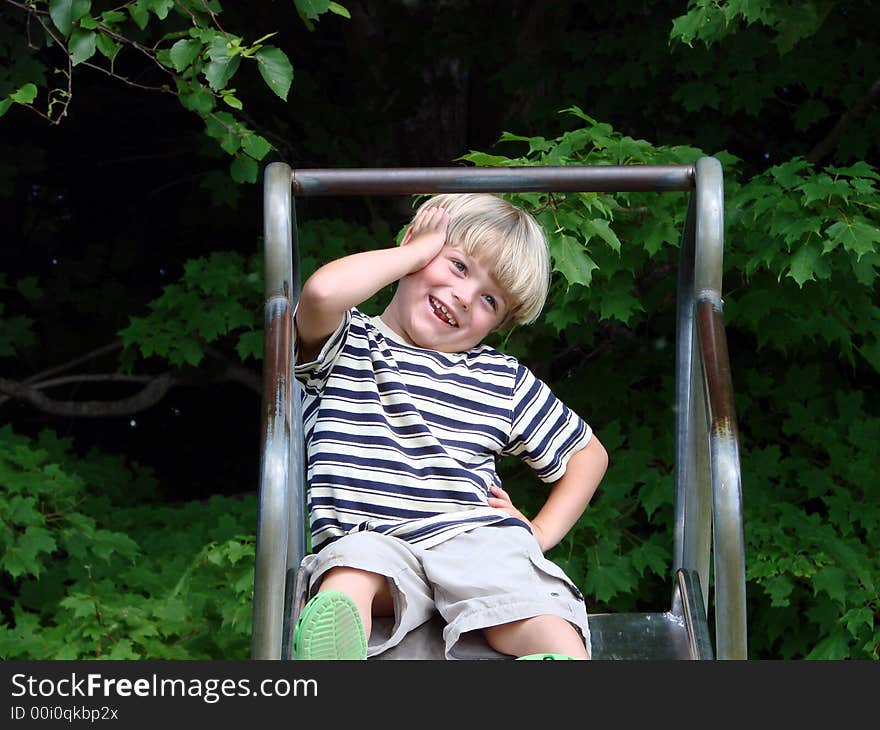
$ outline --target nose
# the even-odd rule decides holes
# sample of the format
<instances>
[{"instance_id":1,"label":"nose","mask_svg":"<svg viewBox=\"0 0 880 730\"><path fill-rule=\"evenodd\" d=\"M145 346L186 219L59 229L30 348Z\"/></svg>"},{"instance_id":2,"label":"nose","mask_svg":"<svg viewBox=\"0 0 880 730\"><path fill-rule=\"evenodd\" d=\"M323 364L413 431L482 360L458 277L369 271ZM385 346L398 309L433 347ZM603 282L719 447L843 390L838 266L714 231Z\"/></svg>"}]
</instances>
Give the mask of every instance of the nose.
<instances>
[{"instance_id":1,"label":"nose","mask_svg":"<svg viewBox=\"0 0 880 730\"><path fill-rule=\"evenodd\" d=\"M452 295L454 299L456 299L463 310L467 311L469 308L474 295L473 287L472 287L467 284L461 284L453 290Z\"/></svg>"}]
</instances>

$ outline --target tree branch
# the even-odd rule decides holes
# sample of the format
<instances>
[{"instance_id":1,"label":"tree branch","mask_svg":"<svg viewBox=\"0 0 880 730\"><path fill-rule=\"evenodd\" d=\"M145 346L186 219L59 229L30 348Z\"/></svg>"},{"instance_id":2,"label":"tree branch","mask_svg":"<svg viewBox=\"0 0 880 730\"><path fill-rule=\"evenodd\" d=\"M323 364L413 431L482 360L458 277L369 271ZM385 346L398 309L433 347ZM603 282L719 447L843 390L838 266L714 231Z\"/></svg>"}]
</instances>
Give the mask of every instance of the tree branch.
<instances>
[{"instance_id":1,"label":"tree branch","mask_svg":"<svg viewBox=\"0 0 880 730\"><path fill-rule=\"evenodd\" d=\"M130 415L147 409L159 402L176 382L171 373L165 373L152 379L147 386L133 396L114 401L67 401L50 398L41 392L38 386L30 386L0 377L0 391L14 398L28 402L40 410L55 415L93 418L98 417L109 417ZM70 378L64 379L70 383Z\"/></svg>"},{"instance_id":2,"label":"tree branch","mask_svg":"<svg viewBox=\"0 0 880 730\"><path fill-rule=\"evenodd\" d=\"M854 124L867 116L872 106L880 100L880 79L877 79L872 85L861 101L843 114L827 136L812 148L806 156L807 161L815 164L821 161L833 153L847 129Z\"/></svg>"},{"instance_id":3,"label":"tree branch","mask_svg":"<svg viewBox=\"0 0 880 730\"><path fill-rule=\"evenodd\" d=\"M242 385L258 395L262 393L262 377L227 357L220 351L210 347L206 348L206 353L221 366L213 372L194 371L179 373L167 372L158 376L140 375L127 375L115 373L81 374L53 377L97 356L111 352L121 347L121 343L114 343L95 350L85 355L30 377L22 382L0 377L0 406L11 399L27 402L42 411L54 415L94 418L127 416L148 409L161 401L172 387L184 385L204 385L223 382L233 382ZM48 388L79 383L141 383L145 386L135 395L116 400L69 401L52 398L41 392Z\"/></svg>"},{"instance_id":4,"label":"tree branch","mask_svg":"<svg viewBox=\"0 0 880 730\"><path fill-rule=\"evenodd\" d=\"M224 368L222 375L228 380L243 385L258 394L262 395L262 377L225 356L222 352L211 346L206 346L205 351L207 355L223 364Z\"/></svg>"},{"instance_id":5,"label":"tree branch","mask_svg":"<svg viewBox=\"0 0 880 730\"><path fill-rule=\"evenodd\" d=\"M81 356L62 364L43 371L32 376L25 380L24 383L29 385L40 381L43 379L69 370L84 362L94 359L102 355L121 349L123 345L121 340L103 346Z\"/></svg>"}]
</instances>

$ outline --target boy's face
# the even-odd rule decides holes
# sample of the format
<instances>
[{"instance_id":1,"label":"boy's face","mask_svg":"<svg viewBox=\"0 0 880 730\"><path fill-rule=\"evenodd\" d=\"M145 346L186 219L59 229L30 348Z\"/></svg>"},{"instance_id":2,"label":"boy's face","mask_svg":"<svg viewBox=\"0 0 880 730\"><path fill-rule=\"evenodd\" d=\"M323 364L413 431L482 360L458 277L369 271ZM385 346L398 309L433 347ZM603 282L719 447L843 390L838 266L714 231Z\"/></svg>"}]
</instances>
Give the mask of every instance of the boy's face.
<instances>
[{"instance_id":1,"label":"boy's face","mask_svg":"<svg viewBox=\"0 0 880 730\"><path fill-rule=\"evenodd\" d=\"M462 352L476 346L503 320L508 304L505 293L492 276L490 270L481 260L447 244L434 259L423 268L401 279L391 302L382 316L383 321L409 343L418 347L445 352Z\"/></svg>"}]
</instances>

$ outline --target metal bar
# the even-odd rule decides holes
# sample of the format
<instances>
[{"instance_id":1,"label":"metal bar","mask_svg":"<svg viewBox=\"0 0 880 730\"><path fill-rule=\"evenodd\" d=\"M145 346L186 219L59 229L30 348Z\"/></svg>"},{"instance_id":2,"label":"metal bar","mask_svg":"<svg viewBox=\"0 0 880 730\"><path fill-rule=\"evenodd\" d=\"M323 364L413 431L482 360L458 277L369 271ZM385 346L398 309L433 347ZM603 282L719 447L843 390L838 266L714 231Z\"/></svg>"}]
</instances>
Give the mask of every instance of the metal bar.
<instances>
[{"instance_id":1,"label":"metal bar","mask_svg":"<svg viewBox=\"0 0 880 730\"><path fill-rule=\"evenodd\" d=\"M287 549L287 569L285 585L285 607L283 637L282 659L290 659L294 609L290 601L298 568L307 552L306 460L302 406L302 387L295 377L293 370L295 363L291 357L289 374L290 390L289 414L291 427L291 442L289 451L288 492L289 525ZM292 272L290 300L292 311L296 311L301 289L301 271L296 220L295 202L292 197L289 209L289 223L292 234L289 244ZM295 336L295 324L292 316L290 338L292 346Z\"/></svg>"},{"instance_id":2,"label":"metal bar","mask_svg":"<svg viewBox=\"0 0 880 730\"><path fill-rule=\"evenodd\" d=\"M696 229L696 244L694 268L694 284L696 297L711 294L720 299L722 286L723 232L724 203L723 198L723 176L720 162L713 158L702 158L696 162L695 193L697 204Z\"/></svg>"},{"instance_id":3,"label":"metal bar","mask_svg":"<svg viewBox=\"0 0 880 730\"><path fill-rule=\"evenodd\" d=\"M291 356L290 339L292 312L287 297L275 296L267 302L265 310L265 345L263 375L263 426L254 587L251 654L253 659L280 659L281 652L285 597L284 580L286 570L289 521L288 504L288 480L290 435L288 377Z\"/></svg>"},{"instance_id":4,"label":"metal bar","mask_svg":"<svg viewBox=\"0 0 880 730\"><path fill-rule=\"evenodd\" d=\"M293 290L293 255L291 219L290 167L282 163L273 163L267 167L264 176L264 277L266 290L263 380L263 415L261 445L261 464L254 586L251 653L253 659L279 659L282 655L285 603L285 578L289 562L291 517L289 480L291 472L291 451L301 439L301 429L293 439L291 429L291 407L293 306L290 297Z\"/></svg>"},{"instance_id":5,"label":"metal bar","mask_svg":"<svg viewBox=\"0 0 880 730\"><path fill-rule=\"evenodd\" d=\"M290 181L291 168L283 163L273 163L267 166L264 175L264 241L266 297L279 296L290 297L292 290L291 282L293 273L292 256L291 205L292 201Z\"/></svg>"},{"instance_id":6,"label":"metal bar","mask_svg":"<svg viewBox=\"0 0 880 730\"><path fill-rule=\"evenodd\" d=\"M736 658L745 659L747 654L746 625L745 564L739 451L729 361L723 324L721 291L723 271L723 178L720 163L712 158L703 158L696 163L697 224L694 274L699 361L704 384L699 397L705 411L705 418L700 420L707 428L712 488L711 496L713 524L714 587L716 654L720 659Z\"/></svg>"},{"instance_id":7,"label":"metal bar","mask_svg":"<svg viewBox=\"0 0 880 730\"><path fill-rule=\"evenodd\" d=\"M679 570L676 574L676 589L677 599L673 605L673 612L682 616L687 630L691 659L704 660L713 658L712 645L707 623L699 577L695 571Z\"/></svg>"},{"instance_id":8,"label":"metal bar","mask_svg":"<svg viewBox=\"0 0 880 730\"><path fill-rule=\"evenodd\" d=\"M694 567L693 555L685 555L684 539L689 487L694 469L691 431L691 371L693 360L693 291L696 201L693 193L690 197L680 246L677 288L675 387L675 405L674 522L673 575L680 569L690 569Z\"/></svg>"},{"instance_id":9,"label":"metal bar","mask_svg":"<svg viewBox=\"0 0 880 730\"><path fill-rule=\"evenodd\" d=\"M297 196L341 195L402 195L420 193L484 192L625 192L690 190L694 184L694 167L690 165L669 165L657 166L637 165L607 166L487 167L389 168L312 169L293 169L291 182L293 194Z\"/></svg>"},{"instance_id":10,"label":"metal bar","mask_svg":"<svg viewBox=\"0 0 880 730\"><path fill-rule=\"evenodd\" d=\"M694 288L698 211L697 196L695 192L690 198L680 252L677 297L676 361L675 463L674 538L673 575L680 569L697 572L700 580L704 615L708 610L710 550L711 546L711 489L705 407L700 389L702 381L700 361L695 349L694 302Z\"/></svg>"},{"instance_id":11,"label":"metal bar","mask_svg":"<svg viewBox=\"0 0 880 730\"><path fill-rule=\"evenodd\" d=\"M732 382L723 319L719 302L706 298L697 303L697 320L708 405L713 493L715 570L714 574L717 654L720 659L747 659L747 636L745 558L743 526L743 505L738 430L733 399Z\"/></svg>"}]
</instances>

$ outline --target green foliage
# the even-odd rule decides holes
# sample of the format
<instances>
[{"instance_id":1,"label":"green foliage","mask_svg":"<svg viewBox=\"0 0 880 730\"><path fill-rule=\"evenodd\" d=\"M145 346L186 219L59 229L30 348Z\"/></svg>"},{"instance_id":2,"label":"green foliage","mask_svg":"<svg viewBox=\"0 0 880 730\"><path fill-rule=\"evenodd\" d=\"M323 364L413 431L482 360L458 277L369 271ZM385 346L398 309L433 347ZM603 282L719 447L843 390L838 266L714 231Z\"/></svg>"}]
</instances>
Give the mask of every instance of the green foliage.
<instances>
[{"instance_id":1,"label":"green foliage","mask_svg":"<svg viewBox=\"0 0 880 730\"><path fill-rule=\"evenodd\" d=\"M876 265L880 264L880 201L876 184L880 176L865 162L843 168L831 166L818 171L803 160L796 158L753 178L740 188L733 188L729 198L731 235L738 245L730 249L728 259L739 276L730 276L734 289L728 315L730 323L750 331L761 345L769 343L786 351L819 342L845 358L853 366L857 357L875 372L880 371L880 310L876 306L878 290Z\"/></svg>"},{"instance_id":2,"label":"green foliage","mask_svg":"<svg viewBox=\"0 0 880 730\"><path fill-rule=\"evenodd\" d=\"M759 23L772 29L776 37L775 42L781 55L790 51L798 41L815 34L833 7L837 4L836 0L726 0L722 2L715 0L690 0L687 13L674 21L671 37L689 45L696 39L710 45L721 40L744 23L748 25Z\"/></svg>"},{"instance_id":3,"label":"green foliage","mask_svg":"<svg viewBox=\"0 0 880 730\"><path fill-rule=\"evenodd\" d=\"M162 294L148 305L150 314L131 317L128 325L119 332L128 351L125 357L126 366L131 367L137 352L145 358L158 357L178 367L197 366L205 356L206 347L213 343L228 344L242 360L262 358L263 322L262 318L263 288L262 255L246 258L231 252L215 252L208 257L188 260L178 281L163 288ZM302 252L301 276L304 281L317 267L328 256L337 257L375 246L383 235L390 240L387 230L371 233L359 225L337 220L307 221L299 227L299 240ZM377 308L388 300L389 291L378 293L367 306Z\"/></svg>"},{"instance_id":4,"label":"green foliage","mask_svg":"<svg viewBox=\"0 0 880 730\"><path fill-rule=\"evenodd\" d=\"M880 561L874 548L880 529L880 511L877 507L876 445L880 430L876 407L864 393L827 389L826 380L834 380L833 367L814 365L799 371L787 370L775 357L773 362L784 375L774 387L782 392L774 393L768 381L749 392L749 413L788 400L788 411L782 420L783 437L763 439L746 458L745 481L750 487L746 501L748 578L753 588L750 610L752 651L790 658L880 658L880 627L877 618L880 607Z\"/></svg>"},{"instance_id":5,"label":"green foliage","mask_svg":"<svg viewBox=\"0 0 880 730\"><path fill-rule=\"evenodd\" d=\"M633 327L651 315L651 308L646 306L638 277L652 277L654 272L669 265L670 251L677 243L686 208L684 194L652 195L641 194L570 193L549 195L527 194L508 196L516 203L530 210L547 230L554 271L560 275L555 278L545 318L559 333L588 315L594 322L611 320ZM683 146L655 147L646 142L615 133L610 125L597 122L576 106L563 112L583 122L583 126L551 139L504 134L498 144L527 145L524 155L509 158L477 152L464 155L463 159L479 165L682 164L694 162L701 154L699 150Z\"/></svg>"},{"instance_id":6,"label":"green foliage","mask_svg":"<svg viewBox=\"0 0 880 730\"><path fill-rule=\"evenodd\" d=\"M247 658L249 645L256 508L253 496L242 499L214 497L206 501L155 507L158 486L147 469L96 452L82 458L73 455L70 443L45 432L36 439L21 438L6 427L0 429L0 522L0 551L0 599L8 608L0 624L0 658L9 659L166 658L170 659Z\"/></svg>"},{"instance_id":7,"label":"green foliage","mask_svg":"<svg viewBox=\"0 0 880 730\"><path fill-rule=\"evenodd\" d=\"M867 163L819 169L797 158L739 183L736 158L716 152L726 165L726 311L741 432L752 655L794 658L879 658L880 563L874 550L880 513L873 454L880 432L876 393L866 385L880 373L877 264L880 260L877 171ZM510 195L536 215L549 233L555 275L542 324L505 334L502 345L543 371L559 393L595 427L611 456L611 466L592 505L552 555L595 601L591 611L645 609L668 582L672 549L673 362L675 262L686 202L682 194L625 194ZM656 147L620 134L575 108L567 110L584 125L553 139L503 134L500 143L527 146L519 157L470 152L465 159L488 165L686 163L702 155L697 149ZM505 481L526 511L537 510L545 497L520 466L506 464ZM536 353L551 351L566 353L566 369L555 369Z\"/></svg>"},{"instance_id":8,"label":"green foliage","mask_svg":"<svg viewBox=\"0 0 880 730\"><path fill-rule=\"evenodd\" d=\"M26 34L29 42L16 51L0 48L10 61L10 69L0 71L0 117L14 104L25 106L55 125L63 120L74 93L74 68L83 64L99 67L122 82L140 86L117 71L117 60L122 49L132 56L146 57L165 73L165 82L154 86L155 90L176 95L184 108L202 118L207 136L213 138L226 153L234 156L229 171L236 183L255 183L257 165L273 147L244 121L242 102L230 84L243 64L254 63L269 90L286 102L295 70L283 49L264 43L276 33L270 33L252 42L222 28L218 19L223 11L219 1L128 0L112 10L101 11L88 0L53 0L28 4L20 9L39 31ZM326 11L349 18L348 10L336 3L296 0L297 9L307 27ZM63 82L59 85L50 84L48 71L61 62L69 63L69 69L59 72ZM233 111L216 111L220 102ZM0 23L0 39L5 28Z\"/></svg>"},{"instance_id":9,"label":"green foliage","mask_svg":"<svg viewBox=\"0 0 880 730\"><path fill-rule=\"evenodd\" d=\"M206 345L225 338L231 339L241 357L261 357L261 348L257 348L253 334L262 330L261 306L262 296L261 258L253 257L249 260L235 253L217 252L207 257L187 261L180 282L165 286L160 297L149 304L150 314L143 317L132 317L130 323L120 334L127 348L137 347L143 357L159 356L177 366L196 366L203 360Z\"/></svg>"}]
</instances>

